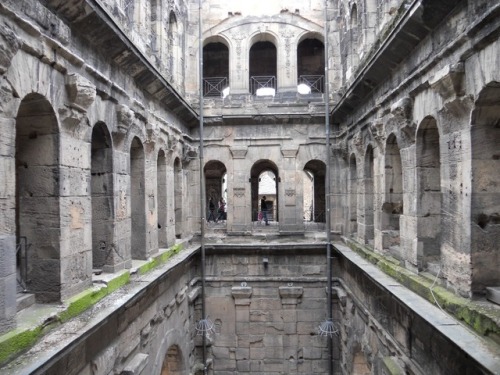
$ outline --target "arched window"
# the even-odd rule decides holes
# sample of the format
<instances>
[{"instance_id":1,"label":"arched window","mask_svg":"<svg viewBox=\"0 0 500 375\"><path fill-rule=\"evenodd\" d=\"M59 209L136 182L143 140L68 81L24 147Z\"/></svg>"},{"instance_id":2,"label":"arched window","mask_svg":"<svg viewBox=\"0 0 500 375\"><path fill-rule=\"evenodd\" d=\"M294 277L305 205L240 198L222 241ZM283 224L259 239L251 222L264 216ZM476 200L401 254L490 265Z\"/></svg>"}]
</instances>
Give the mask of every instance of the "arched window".
<instances>
[{"instance_id":1,"label":"arched window","mask_svg":"<svg viewBox=\"0 0 500 375\"><path fill-rule=\"evenodd\" d=\"M276 47L271 41L259 41L254 43L250 49L250 57L249 61L250 67L250 81L249 85L251 94L258 96L274 96L276 92L277 60L277 52Z\"/></svg>"},{"instance_id":2,"label":"arched window","mask_svg":"<svg viewBox=\"0 0 500 375\"><path fill-rule=\"evenodd\" d=\"M300 42L297 48L297 69L299 89L299 93L303 94L310 93L324 93L324 83L325 65L324 46L323 42L315 38L307 38Z\"/></svg>"},{"instance_id":3,"label":"arched window","mask_svg":"<svg viewBox=\"0 0 500 375\"><path fill-rule=\"evenodd\" d=\"M213 42L206 44L203 48L203 96L224 97L228 95L229 85L229 49L223 42Z\"/></svg>"}]
</instances>

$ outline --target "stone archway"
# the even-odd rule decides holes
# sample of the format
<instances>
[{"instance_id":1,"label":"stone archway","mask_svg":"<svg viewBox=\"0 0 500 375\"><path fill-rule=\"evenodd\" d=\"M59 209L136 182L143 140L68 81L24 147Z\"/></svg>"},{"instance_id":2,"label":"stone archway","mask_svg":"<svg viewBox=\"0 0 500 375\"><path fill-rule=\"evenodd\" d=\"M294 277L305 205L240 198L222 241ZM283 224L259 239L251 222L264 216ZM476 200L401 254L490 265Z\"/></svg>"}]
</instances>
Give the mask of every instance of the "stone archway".
<instances>
[{"instance_id":1,"label":"stone archway","mask_svg":"<svg viewBox=\"0 0 500 375\"><path fill-rule=\"evenodd\" d=\"M145 235L146 231L145 180L145 154L143 145L136 136L132 142L130 149L130 180L131 224L131 248L132 259L139 259L143 260L147 259L146 243L146 239Z\"/></svg>"},{"instance_id":2,"label":"stone archway","mask_svg":"<svg viewBox=\"0 0 500 375\"><path fill-rule=\"evenodd\" d=\"M397 258L401 258L400 245L400 217L403 213L403 188L402 165L400 152L395 134L391 134L387 140L385 151L384 174L384 187L381 219L382 239L382 246L384 250L388 251Z\"/></svg>"},{"instance_id":3,"label":"stone archway","mask_svg":"<svg viewBox=\"0 0 500 375\"><path fill-rule=\"evenodd\" d=\"M275 190L275 196L273 197L272 212L272 219L279 223L279 191L278 187L279 179L278 167L270 160L260 160L253 165L251 169L251 175L250 179L251 185L251 221L257 221L258 217L260 198L259 183L261 178L267 171L271 175L273 175Z\"/></svg>"},{"instance_id":4,"label":"stone archway","mask_svg":"<svg viewBox=\"0 0 500 375\"><path fill-rule=\"evenodd\" d=\"M319 222L323 223L326 221L325 208L325 186L326 166L324 162L319 160L312 160L305 164L304 171L305 173L312 177L312 201L309 218L306 217L306 221ZM305 201L304 203L304 208L307 208Z\"/></svg>"},{"instance_id":5,"label":"stone archway","mask_svg":"<svg viewBox=\"0 0 500 375\"><path fill-rule=\"evenodd\" d=\"M157 207L158 247L163 248L168 247L168 242L167 229L168 225L167 198L167 192L168 188L167 181L167 159L164 150L159 150L157 158Z\"/></svg>"},{"instance_id":6,"label":"stone archway","mask_svg":"<svg viewBox=\"0 0 500 375\"><path fill-rule=\"evenodd\" d=\"M418 232L419 253L418 260L420 267L433 273L437 273L440 266L441 258L441 216L442 200L441 177L440 136L435 118L429 116L424 119L417 130L416 142L417 208Z\"/></svg>"},{"instance_id":7,"label":"stone archway","mask_svg":"<svg viewBox=\"0 0 500 375\"><path fill-rule=\"evenodd\" d=\"M471 287L473 293L483 293L486 287L500 287L500 251L499 247L500 237L500 155L499 147L500 143L500 84L495 82L488 85L481 93L476 103L476 107L471 118L471 145L472 159L471 168L472 172L471 187L471 253L472 283Z\"/></svg>"},{"instance_id":8,"label":"stone archway","mask_svg":"<svg viewBox=\"0 0 500 375\"><path fill-rule=\"evenodd\" d=\"M115 254L112 250L113 246L113 233L114 191L113 168L113 153L111 136L105 124L103 123L97 123L94 127L92 132L91 149L91 193L92 215L92 265L93 269L102 269L107 272L111 272L115 263L113 258Z\"/></svg>"},{"instance_id":9,"label":"stone archway","mask_svg":"<svg viewBox=\"0 0 500 375\"><path fill-rule=\"evenodd\" d=\"M60 187L59 146L60 140L57 121L54 111L49 101L39 94L29 94L22 100L17 114L16 129L16 229L17 244L24 239L27 251L23 257L22 253L17 259L18 277L24 272L24 277L29 291L34 293L38 302L59 302L61 298L61 248Z\"/></svg>"},{"instance_id":10,"label":"stone archway","mask_svg":"<svg viewBox=\"0 0 500 375\"><path fill-rule=\"evenodd\" d=\"M168 349L163 362L161 371L161 375L185 375L182 353L180 349L177 345L171 345Z\"/></svg>"}]
</instances>

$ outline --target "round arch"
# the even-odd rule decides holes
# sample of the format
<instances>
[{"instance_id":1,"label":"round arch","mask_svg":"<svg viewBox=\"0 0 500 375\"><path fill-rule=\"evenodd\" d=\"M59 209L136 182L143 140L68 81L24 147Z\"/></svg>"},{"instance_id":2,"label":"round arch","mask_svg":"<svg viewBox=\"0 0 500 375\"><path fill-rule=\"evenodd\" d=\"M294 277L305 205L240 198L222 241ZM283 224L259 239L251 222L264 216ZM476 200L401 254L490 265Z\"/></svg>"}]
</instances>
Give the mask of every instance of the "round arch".
<instances>
[{"instance_id":1,"label":"round arch","mask_svg":"<svg viewBox=\"0 0 500 375\"><path fill-rule=\"evenodd\" d=\"M15 207L16 239L18 244L25 243L27 249L29 244L30 251L21 252L16 262L18 271L25 282L24 288L35 294L36 302L58 302L62 299L61 282L61 253L60 244L61 240L60 199L60 145L60 139L57 118L50 102L40 94L33 93L28 95L21 101L16 118L15 158L16 170L16 203Z\"/></svg>"},{"instance_id":2,"label":"round arch","mask_svg":"<svg viewBox=\"0 0 500 375\"><path fill-rule=\"evenodd\" d=\"M305 221L320 222L326 222L325 209L326 200L325 195L325 190L326 164L320 160L315 159L307 162L303 169L306 176L304 180L305 181L304 192L304 217ZM310 190L309 191L305 190L307 186ZM310 184L306 183L310 180Z\"/></svg>"},{"instance_id":3,"label":"round arch","mask_svg":"<svg viewBox=\"0 0 500 375\"><path fill-rule=\"evenodd\" d=\"M279 170L275 163L266 159L256 161L253 165L250 172L251 192L251 221L258 221L259 202L263 195L266 195L266 198L270 199L268 202L268 208L270 213L272 208L272 216L275 221L279 221L279 191L278 187L279 179ZM266 192L266 194L262 194L262 188L260 184L263 173L268 173L267 177L274 179L271 188L274 192L274 194L270 194Z\"/></svg>"}]
</instances>

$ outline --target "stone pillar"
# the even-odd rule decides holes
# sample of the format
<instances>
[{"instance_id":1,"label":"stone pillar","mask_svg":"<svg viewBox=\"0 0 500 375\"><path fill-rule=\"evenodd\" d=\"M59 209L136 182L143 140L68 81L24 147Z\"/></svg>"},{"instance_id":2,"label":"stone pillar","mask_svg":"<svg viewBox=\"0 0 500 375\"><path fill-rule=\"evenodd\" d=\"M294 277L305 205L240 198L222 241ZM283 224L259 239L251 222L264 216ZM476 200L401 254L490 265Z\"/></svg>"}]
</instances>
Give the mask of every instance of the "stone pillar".
<instances>
[{"instance_id":1,"label":"stone pillar","mask_svg":"<svg viewBox=\"0 0 500 375\"><path fill-rule=\"evenodd\" d=\"M250 185L248 182L247 167L245 160L247 152L247 147L233 147L230 149L233 159L233 166L232 183L228 185L228 196L232 196L232 208L230 214L232 217L232 221L227 228L228 232L243 232L250 229L251 223L251 209L249 205L251 200L249 194L251 194Z\"/></svg>"},{"instance_id":2,"label":"stone pillar","mask_svg":"<svg viewBox=\"0 0 500 375\"><path fill-rule=\"evenodd\" d=\"M301 213L303 210L302 194L297 194L297 190L301 192L303 183L300 172L296 167L296 159L298 148L283 149L281 151L283 158L282 171L280 175L281 182L278 187L279 191L279 220L280 232L304 233L304 224Z\"/></svg>"},{"instance_id":3,"label":"stone pillar","mask_svg":"<svg viewBox=\"0 0 500 375\"><path fill-rule=\"evenodd\" d=\"M229 65L230 69L229 73L230 95L249 94L249 66L248 55L249 47L245 41L247 37L245 32L235 32L230 35L230 39L233 41L235 46L234 51L236 53L230 53L230 58Z\"/></svg>"},{"instance_id":4,"label":"stone pillar","mask_svg":"<svg viewBox=\"0 0 500 375\"><path fill-rule=\"evenodd\" d=\"M285 30L281 32L281 42L284 46L284 48L279 48L277 58L278 62L277 81L277 90L280 94L296 96L297 94L297 51L295 34L289 30Z\"/></svg>"},{"instance_id":5,"label":"stone pillar","mask_svg":"<svg viewBox=\"0 0 500 375\"><path fill-rule=\"evenodd\" d=\"M239 287L232 287L232 290L231 290L235 305L235 333L238 338L238 344L235 349L236 369L240 372L250 372L250 339L244 340L250 336L250 307L252 292L253 292L252 287L244 286Z\"/></svg>"},{"instance_id":6,"label":"stone pillar","mask_svg":"<svg viewBox=\"0 0 500 375\"><path fill-rule=\"evenodd\" d=\"M297 328L297 306L301 301L303 293L303 287L287 286L282 286L278 288L282 306L281 317L283 324L283 358L296 358L297 354L297 346L298 342L295 341L298 333ZM288 360L284 368L289 373L299 373L298 365L298 361L294 360Z\"/></svg>"}]
</instances>

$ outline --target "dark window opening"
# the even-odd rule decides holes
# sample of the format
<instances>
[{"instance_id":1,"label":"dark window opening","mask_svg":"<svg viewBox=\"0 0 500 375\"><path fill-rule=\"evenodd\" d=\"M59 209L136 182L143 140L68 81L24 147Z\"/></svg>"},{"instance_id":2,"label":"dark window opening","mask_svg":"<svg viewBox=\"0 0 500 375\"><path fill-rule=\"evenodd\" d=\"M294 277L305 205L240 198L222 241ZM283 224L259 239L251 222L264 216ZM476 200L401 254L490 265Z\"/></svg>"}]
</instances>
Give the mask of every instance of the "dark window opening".
<instances>
[{"instance_id":1,"label":"dark window opening","mask_svg":"<svg viewBox=\"0 0 500 375\"><path fill-rule=\"evenodd\" d=\"M299 92L304 94L315 93L324 93L324 70L325 66L324 61L324 45L319 39L306 39L299 43L297 51L297 70L298 76Z\"/></svg>"},{"instance_id":2,"label":"dark window opening","mask_svg":"<svg viewBox=\"0 0 500 375\"><path fill-rule=\"evenodd\" d=\"M224 97L227 96L229 88L229 51L227 46L219 42L207 44L203 49L203 95L212 97L216 96L220 96Z\"/></svg>"},{"instance_id":3,"label":"dark window opening","mask_svg":"<svg viewBox=\"0 0 500 375\"><path fill-rule=\"evenodd\" d=\"M274 95L276 88L277 62L277 53L275 45L270 42L265 41L263 42L258 42L253 45L250 50L250 92L254 95Z\"/></svg>"}]
</instances>

